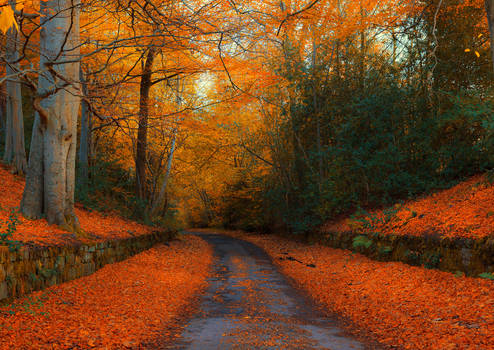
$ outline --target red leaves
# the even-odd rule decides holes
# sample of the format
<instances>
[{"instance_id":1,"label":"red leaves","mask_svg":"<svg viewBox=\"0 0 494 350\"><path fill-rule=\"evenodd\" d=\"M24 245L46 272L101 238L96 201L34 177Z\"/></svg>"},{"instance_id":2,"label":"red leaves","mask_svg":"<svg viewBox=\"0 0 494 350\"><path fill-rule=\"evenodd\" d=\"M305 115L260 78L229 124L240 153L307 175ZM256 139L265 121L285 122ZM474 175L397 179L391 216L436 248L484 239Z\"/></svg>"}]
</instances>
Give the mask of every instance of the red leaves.
<instances>
[{"instance_id":1,"label":"red leaves","mask_svg":"<svg viewBox=\"0 0 494 350\"><path fill-rule=\"evenodd\" d=\"M103 241L116 238L126 238L135 235L139 235L151 233L153 229L149 227L123 218L115 214L107 215L96 212L90 212L76 206L75 212L79 219L82 229L89 234L90 239L78 239L83 242L89 241ZM45 220L26 220L19 214L20 223L12 239L24 242L30 242L40 245L53 245L66 244L73 242L74 238L67 232L53 225L49 225ZM0 193L2 193L2 197L0 209L0 219L3 223L8 218L11 208L18 207L21 200L24 187L24 180L11 174L6 168L0 166Z\"/></svg>"},{"instance_id":2,"label":"red leaves","mask_svg":"<svg viewBox=\"0 0 494 350\"><path fill-rule=\"evenodd\" d=\"M239 236L263 247L272 257L274 262L279 265L282 271L330 312L335 312L351 320L356 328L372 332L382 343L407 349L490 349L494 343L494 282L479 279L462 277L458 278L449 273L410 266L400 263L388 263L373 261L361 255L317 245L309 246L272 236L243 235ZM296 259L309 263L314 263L318 268L311 268L293 261L277 259L286 251Z\"/></svg>"},{"instance_id":3,"label":"red leaves","mask_svg":"<svg viewBox=\"0 0 494 350\"><path fill-rule=\"evenodd\" d=\"M398 208L396 215L386 222L376 224L373 229L387 234L408 235L418 235L434 233L447 237L483 238L492 235L494 224L494 209L492 205L494 201L494 186L490 185L484 176L476 176L450 189L438 192L417 200L408 202ZM325 231L347 231L359 224L350 219L345 218L334 222L327 223L324 228ZM382 211L375 211L374 214L381 218L385 217Z\"/></svg>"},{"instance_id":4,"label":"red leaves","mask_svg":"<svg viewBox=\"0 0 494 350\"><path fill-rule=\"evenodd\" d=\"M190 303L206 284L205 280L209 272L212 260L212 251L204 241L192 235L181 241L173 241L169 247L162 245L122 262L106 266L92 275L53 287L44 292L37 292L15 302L15 315L9 315L10 307L0 308L0 348L25 349L32 348L41 349L96 348L100 349L135 348L142 344L168 341L180 333L179 320L192 309ZM42 301L39 307L37 303L32 303L29 298ZM26 311L26 305L30 305L33 315Z\"/></svg>"}]
</instances>

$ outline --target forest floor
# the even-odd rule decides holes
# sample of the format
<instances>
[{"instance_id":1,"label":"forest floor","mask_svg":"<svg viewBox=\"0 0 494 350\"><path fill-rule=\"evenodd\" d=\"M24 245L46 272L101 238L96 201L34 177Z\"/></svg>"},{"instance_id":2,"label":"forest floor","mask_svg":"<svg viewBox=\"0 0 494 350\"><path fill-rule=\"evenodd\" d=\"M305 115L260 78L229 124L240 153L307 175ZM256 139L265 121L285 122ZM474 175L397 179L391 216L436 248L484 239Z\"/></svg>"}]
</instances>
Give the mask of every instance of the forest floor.
<instances>
[{"instance_id":1,"label":"forest floor","mask_svg":"<svg viewBox=\"0 0 494 350\"><path fill-rule=\"evenodd\" d=\"M4 165L0 165L0 218L1 230L5 231L9 218L13 213L19 222L12 238L27 245L47 246L106 241L111 239L124 238L145 234L158 230L158 228L148 226L123 218L115 213L104 213L86 210L82 206L76 205L76 214L79 219L81 227L85 232L87 237L77 237L73 234L63 230L54 225L48 225L47 221L43 219L37 220L25 220L18 211L21 200L24 187L24 178L13 175Z\"/></svg>"},{"instance_id":2,"label":"forest floor","mask_svg":"<svg viewBox=\"0 0 494 350\"><path fill-rule=\"evenodd\" d=\"M282 273L288 277L294 285L307 293L331 317L336 313L351 322L353 331L357 333L369 334L382 344L391 348L440 350L455 349L491 349L494 342L494 282L484 279L464 277L457 277L450 273L411 266L397 262L379 262L349 251L329 248L318 244L309 245L276 236L253 234L229 231L221 231L222 233L254 243L265 250Z\"/></svg>"},{"instance_id":3,"label":"forest floor","mask_svg":"<svg viewBox=\"0 0 494 350\"><path fill-rule=\"evenodd\" d=\"M341 322L320 312L308 298L296 291L278 271L264 251L254 244L227 236L211 233L205 233L198 235L213 246L215 252L214 273L210 279L210 285L203 296L199 311L187 324L180 339L171 349L209 350L208 349L326 349L340 350L377 348L375 344L363 337L357 339L346 332L341 326Z\"/></svg>"},{"instance_id":4,"label":"forest floor","mask_svg":"<svg viewBox=\"0 0 494 350\"><path fill-rule=\"evenodd\" d=\"M87 349L164 348L182 332L181 327L185 318L195 310L199 296L207 286L207 278L210 272L213 257L210 245L200 238L193 236L186 236L166 244L159 245L122 262L107 265L92 275L51 287L43 291L33 293L17 300L12 304L0 308L0 349Z\"/></svg>"},{"instance_id":5,"label":"forest floor","mask_svg":"<svg viewBox=\"0 0 494 350\"><path fill-rule=\"evenodd\" d=\"M478 239L492 236L494 225L494 186L486 175L477 175L449 189L426 195L421 198L381 210L371 211L368 216L350 217L343 217L337 220L329 222L322 228L322 232L343 232L355 229L366 229L361 227L363 218L369 225L368 230L389 234L402 235L415 235L436 234L442 237L460 237Z\"/></svg>"}]
</instances>

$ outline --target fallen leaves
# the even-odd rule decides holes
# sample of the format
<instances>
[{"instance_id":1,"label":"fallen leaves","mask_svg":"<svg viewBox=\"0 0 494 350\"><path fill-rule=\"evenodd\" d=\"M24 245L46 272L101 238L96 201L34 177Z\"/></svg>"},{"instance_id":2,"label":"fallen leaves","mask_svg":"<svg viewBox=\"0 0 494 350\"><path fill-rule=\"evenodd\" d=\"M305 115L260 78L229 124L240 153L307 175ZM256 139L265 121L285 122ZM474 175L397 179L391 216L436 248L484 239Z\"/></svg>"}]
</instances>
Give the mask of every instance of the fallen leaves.
<instances>
[{"instance_id":1,"label":"fallen leaves","mask_svg":"<svg viewBox=\"0 0 494 350\"><path fill-rule=\"evenodd\" d=\"M119 263L107 265L92 275L52 287L42 292L37 292L23 298L16 300L14 304L0 308L0 349L82 349L95 348L102 349L150 347L155 348L171 340L181 332L180 319L193 310L191 302L207 285L206 279L210 272L212 261L212 251L209 245L200 238L188 235L181 240L171 242L169 246L161 245Z\"/></svg>"},{"instance_id":2,"label":"fallen leaves","mask_svg":"<svg viewBox=\"0 0 494 350\"><path fill-rule=\"evenodd\" d=\"M492 235L494 224L494 186L489 184L485 176L475 176L466 181L459 184L453 188L434 193L425 197L396 207L396 213L388 220L383 220L374 224L372 230L387 234L406 235L412 235L416 236L428 234L437 234L443 237L458 237L478 239ZM358 223L348 218L343 218L339 220L327 223L323 228L323 232L342 232L351 230ZM383 210L371 212L378 219L383 219L385 215Z\"/></svg>"},{"instance_id":3,"label":"fallen leaves","mask_svg":"<svg viewBox=\"0 0 494 350\"><path fill-rule=\"evenodd\" d=\"M310 246L273 236L228 233L258 245L265 249L282 271L286 275L329 312L333 312L351 320L355 327L372 333L381 343L405 349L491 349L494 342L494 283L481 279L457 277L449 273L406 265L402 263L378 262L348 251L335 249L319 245ZM315 264L318 268L310 268L294 261L276 259L286 251L296 259L311 264Z\"/></svg>"},{"instance_id":4,"label":"fallen leaves","mask_svg":"<svg viewBox=\"0 0 494 350\"><path fill-rule=\"evenodd\" d=\"M19 214L20 223L17 227L17 231L13 235L13 239L23 242L41 246L54 245L64 245L74 243L83 243L130 237L150 233L156 229L123 218L114 214L109 215L93 211L88 211L76 205L75 210L80 222L82 229L88 234L89 238L77 238L72 234L54 225L48 225L45 219L39 220L29 220L25 219ZM4 166L0 166L0 192L2 196L0 204L0 222L5 222L10 214L12 208L19 207L24 187L24 180L10 173Z\"/></svg>"}]
</instances>

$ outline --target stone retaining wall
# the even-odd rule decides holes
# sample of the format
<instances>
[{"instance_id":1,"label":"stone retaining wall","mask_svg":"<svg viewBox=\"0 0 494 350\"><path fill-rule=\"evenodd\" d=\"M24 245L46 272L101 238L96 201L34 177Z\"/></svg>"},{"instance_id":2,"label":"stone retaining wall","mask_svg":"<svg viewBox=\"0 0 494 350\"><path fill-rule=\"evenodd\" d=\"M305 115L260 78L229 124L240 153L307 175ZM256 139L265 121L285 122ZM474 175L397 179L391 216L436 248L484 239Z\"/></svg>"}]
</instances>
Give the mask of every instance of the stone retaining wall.
<instances>
[{"instance_id":1,"label":"stone retaining wall","mask_svg":"<svg viewBox=\"0 0 494 350\"><path fill-rule=\"evenodd\" d=\"M477 276L482 273L494 273L494 237L478 240L458 238L443 238L437 235L417 236L384 235L377 233L369 233L363 234L356 232L333 232L324 234L324 238L318 239L321 243L335 248L348 249L356 251L377 260L386 261L399 261L418 266L422 265L428 268L436 268L444 271L455 272L462 272L469 276Z\"/></svg>"},{"instance_id":2,"label":"stone retaining wall","mask_svg":"<svg viewBox=\"0 0 494 350\"><path fill-rule=\"evenodd\" d=\"M53 285L89 275L107 264L118 262L150 248L157 243L169 240L174 235L166 232L155 232L155 233L123 239L118 239L92 244L55 247L22 247L18 252L10 252L6 246L0 246L0 301L8 301L33 291L40 290Z\"/></svg>"}]
</instances>

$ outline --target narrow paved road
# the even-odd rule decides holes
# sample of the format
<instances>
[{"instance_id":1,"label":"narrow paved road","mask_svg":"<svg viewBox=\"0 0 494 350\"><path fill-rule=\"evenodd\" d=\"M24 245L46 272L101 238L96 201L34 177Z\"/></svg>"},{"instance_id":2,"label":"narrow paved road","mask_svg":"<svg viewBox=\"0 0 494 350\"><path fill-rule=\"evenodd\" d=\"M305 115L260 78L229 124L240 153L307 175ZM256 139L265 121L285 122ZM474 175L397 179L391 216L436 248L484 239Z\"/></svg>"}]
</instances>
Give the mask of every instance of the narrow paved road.
<instances>
[{"instance_id":1,"label":"narrow paved road","mask_svg":"<svg viewBox=\"0 0 494 350\"><path fill-rule=\"evenodd\" d=\"M250 243L221 235L211 234L199 234L214 247L217 260L215 267L216 273L210 281L210 286L203 298L199 312L187 325L179 341L171 349L195 349L199 350L220 349L365 349L364 344L346 335L334 320L323 317L306 298L296 292L273 265L267 255L258 247Z\"/></svg>"}]
</instances>

